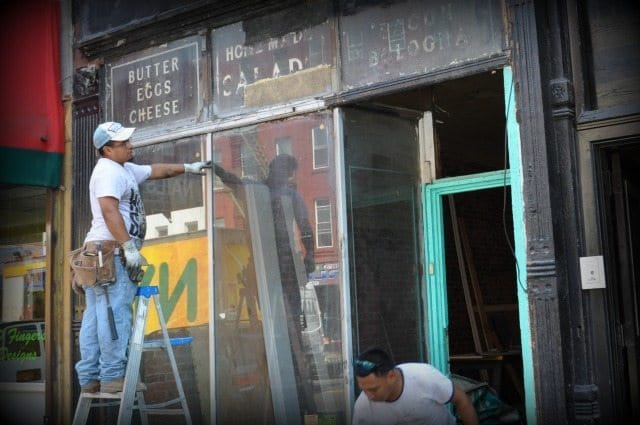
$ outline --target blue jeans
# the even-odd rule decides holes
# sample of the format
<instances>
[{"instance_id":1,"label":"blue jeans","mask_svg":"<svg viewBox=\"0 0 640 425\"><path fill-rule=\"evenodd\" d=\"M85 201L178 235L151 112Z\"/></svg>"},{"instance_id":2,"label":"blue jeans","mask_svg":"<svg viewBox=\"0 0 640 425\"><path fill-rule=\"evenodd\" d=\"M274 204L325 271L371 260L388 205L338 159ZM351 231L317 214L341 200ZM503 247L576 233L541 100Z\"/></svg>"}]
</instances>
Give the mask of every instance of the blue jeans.
<instances>
[{"instance_id":1,"label":"blue jeans","mask_svg":"<svg viewBox=\"0 0 640 425\"><path fill-rule=\"evenodd\" d=\"M125 376L128 344L132 329L132 305L138 286L130 280L126 271L121 263L120 256L115 256L116 268L116 282L108 286L108 293L114 316L118 339L112 340L108 317L107 305L104 288L98 285L85 289L86 308L84 312L80 331L79 340L81 359L75 366L80 385L84 386L91 381L100 381L104 384Z\"/></svg>"}]
</instances>

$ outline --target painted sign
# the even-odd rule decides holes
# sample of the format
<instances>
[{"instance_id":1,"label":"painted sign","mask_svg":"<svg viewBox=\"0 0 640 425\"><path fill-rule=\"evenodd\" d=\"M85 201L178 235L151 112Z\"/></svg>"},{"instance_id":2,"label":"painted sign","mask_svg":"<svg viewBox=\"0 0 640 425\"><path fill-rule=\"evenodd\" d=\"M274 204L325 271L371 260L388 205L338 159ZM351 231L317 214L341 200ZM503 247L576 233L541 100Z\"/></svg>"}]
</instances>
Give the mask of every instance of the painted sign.
<instances>
[{"instance_id":1,"label":"painted sign","mask_svg":"<svg viewBox=\"0 0 640 425\"><path fill-rule=\"evenodd\" d=\"M144 246L141 252L148 262L141 285L151 285L159 287L159 297L164 317L168 328L177 328L201 325L208 323L209 316L208 299L208 249L207 236L157 243L150 243ZM159 323L155 309L150 307L147 323L146 334L160 329Z\"/></svg>"},{"instance_id":2,"label":"painted sign","mask_svg":"<svg viewBox=\"0 0 640 425\"><path fill-rule=\"evenodd\" d=\"M329 20L321 21L317 16L305 26L304 13L283 15L280 11L281 16L270 16L267 22L259 20L236 23L213 31L215 77L215 86L214 109L216 114L223 115L244 107L257 107L289 101L328 91L331 87L331 71L334 61L332 35L332 25ZM319 16L323 16L323 12L317 11Z\"/></svg>"},{"instance_id":3,"label":"painted sign","mask_svg":"<svg viewBox=\"0 0 640 425\"><path fill-rule=\"evenodd\" d=\"M44 332L32 325L6 328L4 339L4 344L0 349L0 361L18 361L33 360L40 357L40 343L45 340Z\"/></svg>"},{"instance_id":4,"label":"painted sign","mask_svg":"<svg viewBox=\"0 0 640 425\"><path fill-rule=\"evenodd\" d=\"M316 268L309 276L309 280L315 285L322 283L327 284L336 284L339 271L338 263L325 263L323 264L318 264Z\"/></svg>"},{"instance_id":5,"label":"painted sign","mask_svg":"<svg viewBox=\"0 0 640 425\"><path fill-rule=\"evenodd\" d=\"M341 49L342 80L346 89L395 79L414 74L420 74L456 66L469 61L501 54L503 50L503 33L502 2L498 0L485 0L423 1L414 0L391 5L366 8L353 15L343 16L341 25L343 29Z\"/></svg>"},{"instance_id":6,"label":"painted sign","mask_svg":"<svg viewBox=\"0 0 640 425\"><path fill-rule=\"evenodd\" d=\"M140 128L186 119L195 119L198 113L200 103L199 76L199 52L197 39L190 39L144 52L129 56L116 63L110 65L111 99L110 105L113 120L121 123L125 126Z\"/></svg>"}]
</instances>

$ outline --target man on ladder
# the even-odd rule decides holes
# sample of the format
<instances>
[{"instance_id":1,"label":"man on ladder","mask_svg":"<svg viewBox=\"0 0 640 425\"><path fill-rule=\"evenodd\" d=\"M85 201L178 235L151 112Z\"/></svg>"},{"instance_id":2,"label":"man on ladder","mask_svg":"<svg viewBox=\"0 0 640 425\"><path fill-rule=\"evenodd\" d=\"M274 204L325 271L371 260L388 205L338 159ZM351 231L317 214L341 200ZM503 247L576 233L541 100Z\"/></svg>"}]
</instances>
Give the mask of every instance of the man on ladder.
<instances>
[{"instance_id":1,"label":"man on ladder","mask_svg":"<svg viewBox=\"0 0 640 425\"><path fill-rule=\"evenodd\" d=\"M210 162L196 162L188 164L165 164L139 165L129 162L133 157L133 149L130 140L135 128L126 128L116 122L107 122L99 125L93 134L93 143L101 156L92 173L89 186L92 217L91 227L85 239L84 254L96 256L96 267L98 278L93 282L74 278L74 288L86 294L86 305L81 326L79 339L81 358L75 365L82 393L116 393L122 391L127 360L127 351L132 325L132 306L138 284L142 279L142 268L144 260L139 251L145 238L146 224L144 210L138 185L148 179L164 179L185 173L202 174L204 169L212 167ZM103 269L110 269L112 276L100 276Z\"/></svg>"}]
</instances>

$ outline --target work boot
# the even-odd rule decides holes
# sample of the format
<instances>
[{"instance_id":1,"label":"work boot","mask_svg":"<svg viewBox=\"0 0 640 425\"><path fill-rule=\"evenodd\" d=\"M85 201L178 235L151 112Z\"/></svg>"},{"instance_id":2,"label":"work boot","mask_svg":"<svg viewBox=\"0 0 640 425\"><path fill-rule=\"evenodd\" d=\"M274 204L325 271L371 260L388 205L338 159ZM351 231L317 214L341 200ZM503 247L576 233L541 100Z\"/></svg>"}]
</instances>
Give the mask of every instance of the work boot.
<instances>
[{"instance_id":1,"label":"work boot","mask_svg":"<svg viewBox=\"0 0 640 425\"><path fill-rule=\"evenodd\" d=\"M96 380L91 380L93 381L89 381L86 385L82 385L81 388L81 392L84 393L94 393L99 392L101 387L100 382Z\"/></svg>"},{"instance_id":2,"label":"work boot","mask_svg":"<svg viewBox=\"0 0 640 425\"><path fill-rule=\"evenodd\" d=\"M101 392L110 393L117 393L123 391L124 382L124 378L120 378L106 383L102 382L100 386ZM142 382L138 382L136 386L136 391L146 391L147 389L146 385Z\"/></svg>"}]
</instances>

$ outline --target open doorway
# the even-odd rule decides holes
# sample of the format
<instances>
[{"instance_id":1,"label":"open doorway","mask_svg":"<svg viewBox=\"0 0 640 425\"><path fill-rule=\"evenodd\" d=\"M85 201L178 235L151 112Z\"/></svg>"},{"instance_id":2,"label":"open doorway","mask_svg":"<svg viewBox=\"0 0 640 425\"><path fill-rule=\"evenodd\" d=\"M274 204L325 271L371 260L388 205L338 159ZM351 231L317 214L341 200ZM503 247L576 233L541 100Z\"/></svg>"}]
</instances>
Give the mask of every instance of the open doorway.
<instances>
[{"instance_id":1,"label":"open doorway","mask_svg":"<svg viewBox=\"0 0 640 425\"><path fill-rule=\"evenodd\" d=\"M444 224L449 344L449 364L451 372L475 380L488 383L499 395L503 401L523 411L524 395L520 332L517 294L515 285L519 284L512 250L513 242L513 229L510 199L510 188L505 185L491 188L447 195L444 199Z\"/></svg>"},{"instance_id":2,"label":"open doorway","mask_svg":"<svg viewBox=\"0 0 640 425\"><path fill-rule=\"evenodd\" d=\"M369 115L369 127L358 134L351 115L345 111L345 153L351 246L352 313L355 351L369 347L372 342L391 351L395 361L430 361L453 373L490 385L501 400L517 409L516 420L524 421L524 398L516 265L513 250L514 235L507 155L504 82L502 71L494 71L373 98L357 113ZM433 273L434 264L422 261L422 254L434 246L427 231L421 239L423 226L429 226L427 216L422 222L421 215L430 200L419 196L425 176L420 173L420 144L425 140L412 141L410 135L419 133L420 117L432 117L434 158L430 158L434 170L433 183L451 180L453 187L450 192L437 198L441 210L434 239L442 239L442 270L442 291L433 291L426 277ZM369 187L369 202L355 202L361 192L349 180L354 158L373 160L372 138L365 135L376 125L383 125L383 116L394 116L411 126L414 131L397 131L397 126L390 122L378 164L385 158L391 168L377 167L378 173L360 178L360 187ZM398 252L416 262L400 271L404 285L385 290L383 283L390 281L376 271L389 261L392 266L382 269L394 271L404 263L394 259ZM375 315L383 311L403 311L402 319L392 323ZM361 226L365 207L379 211L378 219ZM434 350L445 346L446 356L441 363L426 354ZM445 323L431 319L431 310L436 303L444 313ZM397 202L401 193L412 193L414 198L405 197L406 204L391 204L389 193L395 193ZM456 183L466 187L477 177L488 185L472 183L470 189L456 189ZM407 214L402 220L394 218L400 211ZM404 173L404 180L398 176L392 173Z\"/></svg>"}]
</instances>

